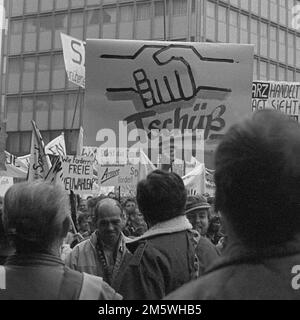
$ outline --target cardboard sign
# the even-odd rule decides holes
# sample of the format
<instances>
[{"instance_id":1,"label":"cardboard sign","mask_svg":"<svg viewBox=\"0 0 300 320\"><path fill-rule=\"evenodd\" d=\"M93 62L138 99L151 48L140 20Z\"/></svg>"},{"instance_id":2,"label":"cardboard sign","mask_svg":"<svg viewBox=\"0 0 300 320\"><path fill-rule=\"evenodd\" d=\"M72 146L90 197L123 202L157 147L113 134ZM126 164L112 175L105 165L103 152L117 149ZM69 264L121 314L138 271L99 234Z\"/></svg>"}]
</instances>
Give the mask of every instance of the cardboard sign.
<instances>
[{"instance_id":1,"label":"cardboard sign","mask_svg":"<svg viewBox=\"0 0 300 320\"><path fill-rule=\"evenodd\" d=\"M136 186L139 178L139 165L99 165L98 170L99 185L102 186Z\"/></svg>"},{"instance_id":2,"label":"cardboard sign","mask_svg":"<svg viewBox=\"0 0 300 320\"><path fill-rule=\"evenodd\" d=\"M97 135L100 129L109 128L118 136L119 132L118 121L123 120L128 123L128 133L133 129L143 129L147 132L153 129L203 129L207 149L213 149L219 138L223 136L231 124L251 114L249 107L251 100L251 91L253 68L253 45L172 42L116 40L103 39L99 40L87 40L86 60L87 68L86 104L83 120L85 131L85 145L103 146L105 139ZM120 136L126 140L126 132ZM119 140L115 146L120 146Z\"/></svg>"},{"instance_id":3,"label":"cardboard sign","mask_svg":"<svg viewBox=\"0 0 300 320\"><path fill-rule=\"evenodd\" d=\"M61 32L61 37L65 66L69 81L85 89L85 43L82 41L62 33Z\"/></svg>"},{"instance_id":4,"label":"cardboard sign","mask_svg":"<svg viewBox=\"0 0 300 320\"><path fill-rule=\"evenodd\" d=\"M62 165L63 177L63 181L65 186L65 190L68 191L72 190L77 194L81 194L92 193L93 189L93 184L96 179L93 176L93 160L91 157L75 156L67 156L61 157Z\"/></svg>"},{"instance_id":5,"label":"cardboard sign","mask_svg":"<svg viewBox=\"0 0 300 320\"><path fill-rule=\"evenodd\" d=\"M289 115L293 118L298 122L300 122L299 116L300 104L300 83L292 82L263 81L254 81L252 85L252 111L264 109L273 109L278 110L283 113Z\"/></svg>"}]
</instances>

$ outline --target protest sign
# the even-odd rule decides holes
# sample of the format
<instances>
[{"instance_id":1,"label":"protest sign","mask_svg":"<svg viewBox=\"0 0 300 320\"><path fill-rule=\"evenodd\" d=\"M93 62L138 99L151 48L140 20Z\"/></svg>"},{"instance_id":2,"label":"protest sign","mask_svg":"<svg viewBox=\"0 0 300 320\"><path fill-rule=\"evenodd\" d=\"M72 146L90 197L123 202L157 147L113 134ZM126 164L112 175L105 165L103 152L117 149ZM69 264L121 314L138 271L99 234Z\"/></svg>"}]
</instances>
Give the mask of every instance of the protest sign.
<instances>
[{"instance_id":1,"label":"protest sign","mask_svg":"<svg viewBox=\"0 0 300 320\"><path fill-rule=\"evenodd\" d=\"M139 165L125 165L119 164L121 165L99 165L98 170L99 185L102 186L136 186L139 178Z\"/></svg>"},{"instance_id":2,"label":"protest sign","mask_svg":"<svg viewBox=\"0 0 300 320\"><path fill-rule=\"evenodd\" d=\"M299 117L300 101L300 83L293 82L275 81L254 81L252 85L252 111L264 109L270 109L277 110L285 114L289 115L298 122L300 121Z\"/></svg>"},{"instance_id":3,"label":"protest sign","mask_svg":"<svg viewBox=\"0 0 300 320\"><path fill-rule=\"evenodd\" d=\"M66 71L69 81L85 89L85 43L78 39L69 36L61 32L61 38L63 50L64 59Z\"/></svg>"},{"instance_id":4,"label":"protest sign","mask_svg":"<svg viewBox=\"0 0 300 320\"><path fill-rule=\"evenodd\" d=\"M107 146L108 143L101 133L101 128L109 128L118 138L115 147L128 147L121 144L125 141L133 144L137 141L136 137L131 140L126 134L134 129L144 129L147 133L151 130L171 129L190 130L203 129L206 142L206 149L215 149L215 142L222 137L231 124L250 114L249 105L251 101L251 91L253 68L253 45L166 42L150 41L110 40L106 39L96 40L87 40L86 60L87 68L86 105L83 121L85 129L85 145ZM125 120L128 125L125 131L120 133L118 120Z\"/></svg>"},{"instance_id":5,"label":"protest sign","mask_svg":"<svg viewBox=\"0 0 300 320\"><path fill-rule=\"evenodd\" d=\"M61 156L65 156L66 154L66 149L65 142L64 133L63 133L51 141L45 146L45 150L46 154L51 155Z\"/></svg>"},{"instance_id":6,"label":"protest sign","mask_svg":"<svg viewBox=\"0 0 300 320\"><path fill-rule=\"evenodd\" d=\"M4 197L4 196L6 192L13 184L13 178L11 177L7 177L1 176L0 179L0 196L3 197Z\"/></svg>"},{"instance_id":7,"label":"protest sign","mask_svg":"<svg viewBox=\"0 0 300 320\"><path fill-rule=\"evenodd\" d=\"M91 194L93 190L93 184L96 180L93 176L93 160L91 157L75 156L69 156L61 157L62 164L63 180L66 191L72 191L76 194L84 194L88 193Z\"/></svg>"}]
</instances>

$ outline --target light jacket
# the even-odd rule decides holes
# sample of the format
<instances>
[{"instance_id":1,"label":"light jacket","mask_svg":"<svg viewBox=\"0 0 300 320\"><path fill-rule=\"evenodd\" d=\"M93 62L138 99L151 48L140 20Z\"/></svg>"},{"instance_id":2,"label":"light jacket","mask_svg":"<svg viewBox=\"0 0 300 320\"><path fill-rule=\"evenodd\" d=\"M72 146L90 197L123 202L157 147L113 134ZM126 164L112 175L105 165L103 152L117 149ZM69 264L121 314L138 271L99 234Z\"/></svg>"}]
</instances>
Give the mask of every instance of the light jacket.
<instances>
[{"instance_id":1,"label":"light jacket","mask_svg":"<svg viewBox=\"0 0 300 320\"><path fill-rule=\"evenodd\" d=\"M129 258L130 254L126 247L125 243L128 239L121 233L121 237L117 251L115 263L113 269L112 277L112 281L110 281L105 277L103 265L98 256L96 248L97 240L97 235L95 231L89 239L83 241L76 245L70 253L68 253L65 259L65 264L72 269L101 277L113 287L114 287L114 280L120 270L121 266L125 263L125 259Z\"/></svg>"}]
</instances>

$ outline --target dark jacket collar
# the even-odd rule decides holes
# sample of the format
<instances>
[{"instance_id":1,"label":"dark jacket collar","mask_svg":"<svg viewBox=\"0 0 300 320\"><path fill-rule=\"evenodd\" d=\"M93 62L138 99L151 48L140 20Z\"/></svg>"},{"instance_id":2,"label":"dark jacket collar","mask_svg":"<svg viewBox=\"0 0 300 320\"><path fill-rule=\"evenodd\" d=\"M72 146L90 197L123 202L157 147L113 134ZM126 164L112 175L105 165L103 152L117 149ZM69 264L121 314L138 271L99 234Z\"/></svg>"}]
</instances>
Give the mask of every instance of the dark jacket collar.
<instances>
[{"instance_id":1,"label":"dark jacket collar","mask_svg":"<svg viewBox=\"0 0 300 320\"><path fill-rule=\"evenodd\" d=\"M38 266L36 265L50 266L65 265L59 257L49 254L41 254L37 253L37 254L15 254L11 256L9 256L6 260L5 265L30 266Z\"/></svg>"}]
</instances>

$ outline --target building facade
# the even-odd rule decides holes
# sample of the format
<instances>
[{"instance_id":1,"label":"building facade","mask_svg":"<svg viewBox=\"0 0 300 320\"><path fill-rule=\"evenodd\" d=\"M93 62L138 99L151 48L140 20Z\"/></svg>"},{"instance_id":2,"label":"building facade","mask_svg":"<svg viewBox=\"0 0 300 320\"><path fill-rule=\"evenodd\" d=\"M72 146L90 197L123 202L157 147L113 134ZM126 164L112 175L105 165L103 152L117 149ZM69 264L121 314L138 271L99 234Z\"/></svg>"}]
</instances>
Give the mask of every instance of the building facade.
<instances>
[{"instance_id":1,"label":"building facade","mask_svg":"<svg viewBox=\"0 0 300 320\"><path fill-rule=\"evenodd\" d=\"M16 155L28 154L30 150L31 128L31 119L35 120L42 133L46 143L64 131L68 153L74 153L76 149L78 130L82 120L84 101L84 91L67 81L63 59L60 32L68 34L79 39L102 38L189 41L251 43L255 44L254 69L254 79L300 81L300 29L292 28L293 6L300 5L300 0L136 0L132 1L126 0L6 0L5 5L8 22L8 27L2 48L2 79L1 84L2 100L2 111L7 121L7 150Z\"/></svg>"}]
</instances>

